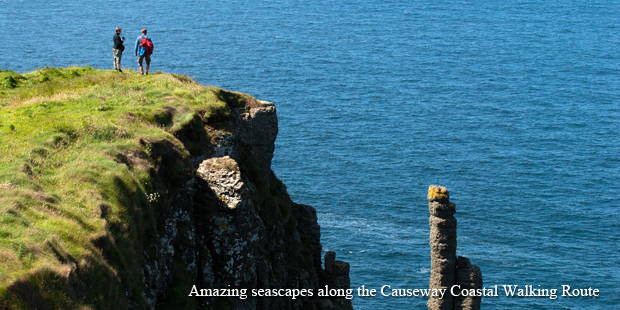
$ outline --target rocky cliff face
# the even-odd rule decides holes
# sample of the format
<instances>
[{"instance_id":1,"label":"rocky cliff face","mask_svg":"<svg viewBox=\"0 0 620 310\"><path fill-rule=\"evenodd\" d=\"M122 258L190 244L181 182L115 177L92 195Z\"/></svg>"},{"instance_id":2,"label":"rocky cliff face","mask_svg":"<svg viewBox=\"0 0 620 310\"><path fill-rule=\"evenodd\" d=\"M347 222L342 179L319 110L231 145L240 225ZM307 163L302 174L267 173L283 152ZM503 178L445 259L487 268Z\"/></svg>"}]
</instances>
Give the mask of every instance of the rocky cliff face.
<instances>
[{"instance_id":1,"label":"rocky cliff face","mask_svg":"<svg viewBox=\"0 0 620 310\"><path fill-rule=\"evenodd\" d=\"M270 102L241 99L233 93L224 92L223 97L227 99L230 118L210 120L185 130L183 135L176 135L189 148L203 151L193 152L191 158L195 171L190 177L181 181L178 190L173 192L169 201L169 210L158 218L160 225L158 240L144 252L144 290L142 294L152 308L166 308L173 304L178 308L229 309L352 309L350 301L342 298L331 300L317 296L317 291L327 285L331 288L349 288L349 264L329 258L325 270L321 264L320 228L314 207L292 202L284 186L270 170L278 127L275 106ZM252 297L252 289L311 289L315 293L310 297ZM240 294L245 289L245 296L221 296L220 291L213 289L233 289L227 293ZM208 147L191 147L198 141L210 141ZM194 288L196 293L189 297Z\"/></svg>"}]
</instances>

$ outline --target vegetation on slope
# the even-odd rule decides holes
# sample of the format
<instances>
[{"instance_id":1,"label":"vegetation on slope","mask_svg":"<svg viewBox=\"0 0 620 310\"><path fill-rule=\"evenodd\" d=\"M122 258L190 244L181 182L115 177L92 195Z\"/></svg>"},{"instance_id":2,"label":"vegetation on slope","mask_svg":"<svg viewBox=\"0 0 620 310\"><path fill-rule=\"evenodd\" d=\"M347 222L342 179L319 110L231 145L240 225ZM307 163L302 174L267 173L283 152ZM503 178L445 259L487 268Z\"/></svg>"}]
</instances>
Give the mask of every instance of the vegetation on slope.
<instances>
[{"instance_id":1,"label":"vegetation on slope","mask_svg":"<svg viewBox=\"0 0 620 310\"><path fill-rule=\"evenodd\" d=\"M158 220L166 213L170 195L187 181L193 173L190 156L202 153L209 144L209 136L217 135L219 130L228 130L225 125L230 115L229 106L253 100L248 96L198 84L186 76L160 73L143 76L134 71L95 70L89 67L46 68L23 74L0 70L0 206L0 306L12 309L47 308L73 308L121 309L131 306L143 308L142 277L139 257L150 249L144 245L157 238ZM212 128L203 126L207 122L224 125Z\"/></svg>"}]
</instances>

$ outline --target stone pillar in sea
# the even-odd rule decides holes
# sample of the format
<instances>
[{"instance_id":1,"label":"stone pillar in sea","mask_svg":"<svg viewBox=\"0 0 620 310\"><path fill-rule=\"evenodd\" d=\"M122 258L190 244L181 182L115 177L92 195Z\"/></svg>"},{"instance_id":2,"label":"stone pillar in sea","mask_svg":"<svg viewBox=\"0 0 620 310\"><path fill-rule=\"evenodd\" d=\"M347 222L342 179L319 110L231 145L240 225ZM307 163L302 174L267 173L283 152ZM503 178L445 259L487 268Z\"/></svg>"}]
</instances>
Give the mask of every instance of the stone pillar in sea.
<instances>
[{"instance_id":1,"label":"stone pillar in sea","mask_svg":"<svg viewBox=\"0 0 620 310\"><path fill-rule=\"evenodd\" d=\"M455 289L455 293L465 289L482 289L482 277L479 267L471 264L467 257L456 256L457 238L457 222L453 215L456 213L455 205L449 201L449 191L444 186L430 185L428 193L428 197L430 217L431 272L429 289L447 289L442 299L430 296L427 304L429 310L480 310L481 297L464 296L451 296L451 286L458 285L461 289Z\"/></svg>"},{"instance_id":2,"label":"stone pillar in sea","mask_svg":"<svg viewBox=\"0 0 620 310\"><path fill-rule=\"evenodd\" d=\"M324 257L325 263L325 279L326 289L346 290L350 289L350 278L349 274L350 270L350 265L345 262L335 260L336 256L336 253L332 251L327 251ZM319 310L353 310L351 299L347 299L344 297L329 297L329 299L325 298L320 301Z\"/></svg>"},{"instance_id":3,"label":"stone pillar in sea","mask_svg":"<svg viewBox=\"0 0 620 310\"><path fill-rule=\"evenodd\" d=\"M430 227L431 265L431 271L429 289L446 289L446 293L443 298L429 296L428 305L428 310L453 310L453 297L449 292L455 282L456 266L457 257L456 256L456 226L457 222L453 215L455 212L455 205L449 202L449 193L446 187L431 185L428 192L428 197L430 217L429 221Z\"/></svg>"},{"instance_id":4,"label":"stone pillar in sea","mask_svg":"<svg viewBox=\"0 0 620 310\"><path fill-rule=\"evenodd\" d=\"M462 256L458 256L456 273L455 284L460 286L460 290L467 289L482 289L482 279L481 272L479 267L471 264L468 258ZM456 296L454 299L454 310L480 310L481 296Z\"/></svg>"}]
</instances>

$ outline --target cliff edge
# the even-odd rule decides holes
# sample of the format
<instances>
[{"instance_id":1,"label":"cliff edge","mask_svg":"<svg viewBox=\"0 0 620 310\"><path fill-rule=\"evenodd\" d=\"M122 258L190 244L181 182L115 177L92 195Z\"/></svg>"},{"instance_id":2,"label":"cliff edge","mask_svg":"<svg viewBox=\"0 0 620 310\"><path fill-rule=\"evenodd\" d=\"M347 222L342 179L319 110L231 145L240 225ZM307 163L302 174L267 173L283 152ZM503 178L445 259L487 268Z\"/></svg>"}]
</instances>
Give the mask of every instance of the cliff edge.
<instances>
[{"instance_id":1,"label":"cliff edge","mask_svg":"<svg viewBox=\"0 0 620 310\"><path fill-rule=\"evenodd\" d=\"M144 76L131 72L102 71L88 68L46 68L24 74L0 70L0 140L5 157L0 160L0 293L0 309L43 309L66 308L97 309L352 309L350 299L317 297L318 290L327 286L331 289L349 288L349 264L335 260L334 252L327 252L325 269L321 264L320 228L314 207L292 202L284 186L271 171L271 164L278 127L275 105L248 95L200 85L185 76L160 73Z\"/></svg>"}]
</instances>

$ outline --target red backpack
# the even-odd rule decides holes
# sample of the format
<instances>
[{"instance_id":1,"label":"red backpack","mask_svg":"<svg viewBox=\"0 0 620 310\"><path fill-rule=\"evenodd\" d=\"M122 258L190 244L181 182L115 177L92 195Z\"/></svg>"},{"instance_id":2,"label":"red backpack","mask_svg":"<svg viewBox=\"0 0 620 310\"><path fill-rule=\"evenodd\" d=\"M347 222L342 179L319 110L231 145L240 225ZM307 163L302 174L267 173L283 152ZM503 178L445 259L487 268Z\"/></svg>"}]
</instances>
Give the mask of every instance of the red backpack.
<instances>
[{"instance_id":1,"label":"red backpack","mask_svg":"<svg viewBox=\"0 0 620 310\"><path fill-rule=\"evenodd\" d=\"M152 54L154 47L151 41L149 39L148 41L148 36L144 37L143 37L139 45L142 48L144 48L144 55L149 56Z\"/></svg>"}]
</instances>

